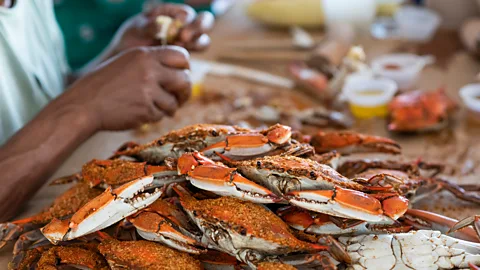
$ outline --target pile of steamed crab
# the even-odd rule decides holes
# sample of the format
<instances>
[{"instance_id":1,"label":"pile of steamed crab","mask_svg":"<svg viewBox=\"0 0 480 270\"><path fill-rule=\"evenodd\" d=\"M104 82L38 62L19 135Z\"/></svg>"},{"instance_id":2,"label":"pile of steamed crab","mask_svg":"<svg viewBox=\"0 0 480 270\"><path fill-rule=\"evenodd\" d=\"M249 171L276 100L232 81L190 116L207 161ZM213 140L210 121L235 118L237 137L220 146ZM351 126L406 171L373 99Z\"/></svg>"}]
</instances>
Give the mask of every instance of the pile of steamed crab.
<instances>
[{"instance_id":1,"label":"pile of steamed crab","mask_svg":"<svg viewBox=\"0 0 480 270\"><path fill-rule=\"evenodd\" d=\"M480 216L474 216L458 221L433 213L411 208L413 203L441 190L449 191L462 200L479 204L478 187L458 185L440 177L443 166L422 161L401 162L388 158L401 154L401 147L394 141L387 138L349 132L321 132L308 136L292 131L290 127L278 124L262 130L256 130L232 126L200 124L173 131L148 144L125 143L108 160L95 159L85 164L78 173L55 180L54 185L71 183L72 187L56 199L50 207L32 217L0 224L0 247L14 241L13 259L9 265L9 269L56 269L67 267L86 269L371 269L480 269ZM352 159L355 153L382 154L382 159Z\"/></svg>"}]
</instances>

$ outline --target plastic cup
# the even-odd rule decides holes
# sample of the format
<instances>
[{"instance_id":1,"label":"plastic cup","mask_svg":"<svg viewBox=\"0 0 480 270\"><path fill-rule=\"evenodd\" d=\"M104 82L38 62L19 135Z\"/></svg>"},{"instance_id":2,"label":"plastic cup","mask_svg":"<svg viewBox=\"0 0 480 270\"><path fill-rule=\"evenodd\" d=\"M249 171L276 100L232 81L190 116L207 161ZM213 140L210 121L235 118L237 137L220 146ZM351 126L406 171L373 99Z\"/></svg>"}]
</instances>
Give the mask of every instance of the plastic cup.
<instances>
[{"instance_id":1,"label":"plastic cup","mask_svg":"<svg viewBox=\"0 0 480 270\"><path fill-rule=\"evenodd\" d=\"M372 61L371 66L374 74L383 77L391 79L395 81L400 89L411 89L417 81L421 71L425 66L434 62L434 58L431 56L420 56L413 54L391 54L387 55L381 56Z\"/></svg>"},{"instance_id":2,"label":"plastic cup","mask_svg":"<svg viewBox=\"0 0 480 270\"><path fill-rule=\"evenodd\" d=\"M468 110L470 120L471 118L475 123L480 123L480 83L475 83L477 84L469 84L461 88L459 92L461 98Z\"/></svg>"},{"instance_id":3,"label":"plastic cup","mask_svg":"<svg viewBox=\"0 0 480 270\"><path fill-rule=\"evenodd\" d=\"M365 119L376 117L385 117L388 113L388 104L392 99L398 87L394 81L387 78L376 78L364 76L350 76L347 80L343 88L343 92L349 104L350 109L352 113L356 118Z\"/></svg>"}]
</instances>

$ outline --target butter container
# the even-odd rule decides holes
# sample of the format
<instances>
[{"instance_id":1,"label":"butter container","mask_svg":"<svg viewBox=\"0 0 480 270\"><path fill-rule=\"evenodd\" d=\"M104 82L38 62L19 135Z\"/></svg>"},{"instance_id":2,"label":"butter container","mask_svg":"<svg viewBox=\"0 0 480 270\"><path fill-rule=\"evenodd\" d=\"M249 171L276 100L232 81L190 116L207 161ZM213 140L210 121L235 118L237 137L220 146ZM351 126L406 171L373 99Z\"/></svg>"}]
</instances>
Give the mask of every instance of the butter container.
<instances>
[{"instance_id":1,"label":"butter container","mask_svg":"<svg viewBox=\"0 0 480 270\"><path fill-rule=\"evenodd\" d=\"M477 84L470 84L466 85L460 89L459 93L461 98L463 102L467 108L469 117L472 121L473 122L480 124L480 83L475 83Z\"/></svg>"},{"instance_id":2,"label":"butter container","mask_svg":"<svg viewBox=\"0 0 480 270\"><path fill-rule=\"evenodd\" d=\"M396 82L387 78L377 78L366 76L353 76L348 78L343 88L343 93L348 101L351 112L356 118L365 119L376 117L385 117L388 113L388 104L392 99L398 88Z\"/></svg>"}]
</instances>

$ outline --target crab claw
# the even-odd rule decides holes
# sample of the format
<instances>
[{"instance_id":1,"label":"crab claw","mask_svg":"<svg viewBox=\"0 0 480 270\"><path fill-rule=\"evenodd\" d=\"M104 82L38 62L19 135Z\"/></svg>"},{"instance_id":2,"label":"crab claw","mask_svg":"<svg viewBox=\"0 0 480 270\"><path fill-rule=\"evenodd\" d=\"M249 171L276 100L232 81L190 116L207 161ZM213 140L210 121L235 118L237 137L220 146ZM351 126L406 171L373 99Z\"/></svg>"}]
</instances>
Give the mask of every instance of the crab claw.
<instances>
[{"instance_id":1,"label":"crab claw","mask_svg":"<svg viewBox=\"0 0 480 270\"><path fill-rule=\"evenodd\" d=\"M448 232L448 233L457 231L466 227L472 225L476 232L479 238L480 238L480 215L476 215L474 216L468 217L458 222L453 226L452 226Z\"/></svg>"},{"instance_id":2,"label":"crab claw","mask_svg":"<svg viewBox=\"0 0 480 270\"><path fill-rule=\"evenodd\" d=\"M172 222L156 213L150 212L144 212L133 218L128 219L135 227L139 235L143 238L150 241L160 242L165 244L180 251L193 254L199 254L205 251L195 246L200 244L194 239L181 233Z\"/></svg>"},{"instance_id":3,"label":"crab claw","mask_svg":"<svg viewBox=\"0 0 480 270\"><path fill-rule=\"evenodd\" d=\"M378 136L374 136L350 132L319 132L312 137L310 143L315 149L316 153L323 153L335 150L343 154L361 153L368 152L377 152L395 154L401 154L401 148L399 144L390 139Z\"/></svg>"},{"instance_id":4,"label":"crab claw","mask_svg":"<svg viewBox=\"0 0 480 270\"><path fill-rule=\"evenodd\" d=\"M158 189L150 192L143 190L153 183L153 176L148 176L127 183L113 190L109 188L92 200L87 203L74 214L70 220L54 220L41 229L42 232L49 241L55 244L61 241L71 240L90 233L101 230L144 208L152 203L161 196L162 191Z\"/></svg>"},{"instance_id":5,"label":"crab claw","mask_svg":"<svg viewBox=\"0 0 480 270\"><path fill-rule=\"evenodd\" d=\"M383 211L381 202L375 198L371 196L359 191L341 188L337 186L332 190L311 190L290 192L287 196L290 203L296 206L316 212L322 213L335 216L372 222L379 222L389 218L383 215Z\"/></svg>"},{"instance_id":6,"label":"crab claw","mask_svg":"<svg viewBox=\"0 0 480 270\"><path fill-rule=\"evenodd\" d=\"M248 133L228 136L225 140L203 149L201 152L205 155L213 158L216 157L215 153L219 153L231 159L238 160L271 154L278 148L289 143L292 134L290 127L277 124L265 130L263 130L257 133Z\"/></svg>"},{"instance_id":7,"label":"crab claw","mask_svg":"<svg viewBox=\"0 0 480 270\"><path fill-rule=\"evenodd\" d=\"M163 200L157 200L148 207L131 217L127 218L130 223L135 227L140 236L147 240L160 242L178 250L194 254L199 254L206 251L205 250L202 245L195 240L187 229L191 229L188 222L188 218L177 208L173 204ZM198 248L197 246L202 246L202 248Z\"/></svg>"},{"instance_id":8,"label":"crab claw","mask_svg":"<svg viewBox=\"0 0 480 270\"><path fill-rule=\"evenodd\" d=\"M187 153L182 155L177 161L177 170L179 175L183 175L194 169L196 167L202 165L210 164L211 165L219 165L210 159L205 157L205 156L198 152L190 152L192 153Z\"/></svg>"},{"instance_id":9,"label":"crab claw","mask_svg":"<svg viewBox=\"0 0 480 270\"><path fill-rule=\"evenodd\" d=\"M210 191L220 195L233 197L258 203L274 203L281 200L279 197L269 190L264 187L259 185L254 182L247 179L236 172L236 169L235 169L212 164L206 165L199 166L188 172L187 178L191 183L193 185L201 189Z\"/></svg>"}]
</instances>

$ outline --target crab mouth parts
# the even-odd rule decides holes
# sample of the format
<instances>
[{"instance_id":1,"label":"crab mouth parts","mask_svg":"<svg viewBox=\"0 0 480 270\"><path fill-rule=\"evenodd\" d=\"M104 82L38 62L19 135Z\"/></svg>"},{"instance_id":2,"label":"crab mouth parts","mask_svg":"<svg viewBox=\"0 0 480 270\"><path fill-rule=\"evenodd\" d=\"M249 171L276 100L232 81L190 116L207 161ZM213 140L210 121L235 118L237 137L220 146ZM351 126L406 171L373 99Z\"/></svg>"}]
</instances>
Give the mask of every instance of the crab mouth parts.
<instances>
[{"instance_id":1,"label":"crab mouth parts","mask_svg":"<svg viewBox=\"0 0 480 270\"><path fill-rule=\"evenodd\" d=\"M278 197L266 194L263 194L251 191L245 190L244 190L240 188L236 185L234 185L235 189L239 192L245 195L246 196L250 197L267 199L278 200L282 200L278 198Z\"/></svg>"},{"instance_id":2,"label":"crab mouth parts","mask_svg":"<svg viewBox=\"0 0 480 270\"><path fill-rule=\"evenodd\" d=\"M293 196L289 196L286 198L291 199L292 199L296 201L301 202L312 204L315 204L324 205L328 204L328 201L322 201L310 199L298 197Z\"/></svg>"},{"instance_id":3,"label":"crab mouth parts","mask_svg":"<svg viewBox=\"0 0 480 270\"><path fill-rule=\"evenodd\" d=\"M134 205L138 204L144 201L150 197L157 194L162 191L162 190L158 188L155 184L152 184L135 192L132 196L128 198L124 198L124 202L129 204Z\"/></svg>"}]
</instances>

